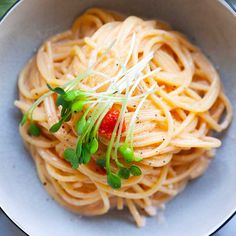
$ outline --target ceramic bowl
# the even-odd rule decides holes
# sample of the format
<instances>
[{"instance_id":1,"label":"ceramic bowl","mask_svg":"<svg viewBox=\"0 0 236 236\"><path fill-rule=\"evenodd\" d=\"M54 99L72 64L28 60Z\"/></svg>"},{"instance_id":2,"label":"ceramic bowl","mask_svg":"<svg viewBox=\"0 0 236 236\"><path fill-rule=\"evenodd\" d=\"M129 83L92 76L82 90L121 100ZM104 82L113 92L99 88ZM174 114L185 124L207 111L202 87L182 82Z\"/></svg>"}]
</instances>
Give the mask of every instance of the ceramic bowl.
<instances>
[{"instance_id":1,"label":"ceramic bowl","mask_svg":"<svg viewBox=\"0 0 236 236\"><path fill-rule=\"evenodd\" d=\"M223 145L217 152L216 157L205 174L200 178L191 182L183 192L167 205L164 215L165 221L159 224L157 217L148 218L145 227L140 229L135 226L127 212L111 211L108 215L92 218L80 217L71 213L60 206L48 196L38 179L33 161L28 153L24 148L18 132L18 123L20 119L20 114L13 104L18 95L17 88L17 77L22 67L32 56L43 41L50 36L67 29L76 17L86 9L94 6L112 9L128 15L132 14L149 18L158 18L168 22L176 29L184 33L208 55L220 72L226 92L233 104L236 112L236 15L224 1L194 0L99 0L42 0L38 1L24 0L16 4L0 24L0 161L0 206L17 225L28 234L34 236L76 236L81 235L92 236L117 235L115 236L132 235L139 236L143 235L186 236L196 236L209 235L219 228L236 210L236 118L232 123L230 127L222 137Z\"/></svg>"}]
</instances>

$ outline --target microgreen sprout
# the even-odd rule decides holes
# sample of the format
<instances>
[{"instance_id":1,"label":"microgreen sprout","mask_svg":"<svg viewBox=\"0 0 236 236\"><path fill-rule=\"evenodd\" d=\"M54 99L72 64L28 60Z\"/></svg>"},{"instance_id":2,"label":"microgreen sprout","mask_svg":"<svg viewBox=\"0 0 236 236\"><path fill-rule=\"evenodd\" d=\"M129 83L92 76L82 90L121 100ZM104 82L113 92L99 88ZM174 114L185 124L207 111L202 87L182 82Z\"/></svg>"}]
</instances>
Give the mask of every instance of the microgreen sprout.
<instances>
[{"instance_id":1,"label":"microgreen sprout","mask_svg":"<svg viewBox=\"0 0 236 236\"><path fill-rule=\"evenodd\" d=\"M72 112L81 112L82 111L85 104L85 101L81 100L78 100L80 101L75 101L77 102L73 103L71 108Z\"/></svg>"},{"instance_id":2,"label":"microgreen sprout","mask_svg":"<svg viewBox=\"0 0 236 236\"><path fill-rule=\"evenodd\" d=\"M119 150L120 153L124 158L127 163L131 163L134 159L134 153L132 149L127 145L129 144L124 144L120 146L118 150Z\"/></svg>"},{"instance_id":3,"label":"microgreen sprout","mask_svg":"<svg viewBox=\"0 0 236 236\"><path fill-rule=\"evenodd\" d=\"M140 176L142 173L141 169L137 166L133 165L129 168L131 174L134 176Z\"/></svg>"},{"instance_id":4,"label":"microgreen sprout","mask_svg":"<svg viewBox=\"0 0 236 236\"><path fill-rule=\"evenodd\" d=\"M72 101L79 98L80 99L86 98L86 94L82 91L78 90L73 90L66 92L66 94L64 96L64 100L67 101Z\"/></svg>"},{"instance_id":5,"label":"microgreen sprout","mask_svg":"<svg viewBox=\"0 0 236 236\"><path fill-rule=\"evenodd\" d=\"M125 168L124 167L120 168L120 169L118 173L119 177L123 179L129 179L130 175L130 171L129 168Z\"/></svg>"},{"instance_id":6,"label":"microgreen sprout","mask_svg":"<svg viewBox=\"0 0 236 236\"><path fill-rule=\"evenodd\" d=\"M52 127L48 130L52 133L54 133L58 131L62 125L62 120L59 120L59 122L54 124L55 125L51 126Z\"/></svg>"},{"instance_id":7,"label":"microgreen sprout","mask_svg":"<svg viewBox=\"0 0 236 236\"><path fill-rule=\"evenodd\" d=\"M96 165L100 166L101 167L105 168L106 162L105 158L98 158L100 159L96 159Z\"/></svg>"},{"instance_id":8,"label":"microgreen sprout","mask_svg":"<svg viewBox=\"0 0 236 236\"><path fill-rule=\"evenodd\" d=\"M110 186L114 189L119 189L121 186L121 180L119 176L116 174L111 172L107 174L107 181Z\"/></svg>"},{"instance_id":9,"label":"microgreen sprout","mask_svg":"<svg viewBox=\"0 0 236 236\"><path fill-rule=\"evenodd\" d=\"M48 89L55 93L62 95L66 94L65 93L64 89L63 89L59 87L53 88L48 84L47 85Z\"/></svg>"},{"instance_id":10,"label":"microgreen sprout","mask_svg":"<svg viewBox=\"0 0 236 236\"><path fill-rule=\"evenodd\" d=\"M98 144L99 146L97 138L93 137L92 141L91 142L89 150L91 154L92 154L96 153L98 149Z\"/></svg>"},{"instance_id":11,"label":"microgreen sprout","mask_svg":"<svg viewBox=\"0 0 236 236\"><path fill-rule=\"evenodd\" d=\"M80 119L76 124L76 125L75 129L78 135L80 135L84 132L86 124L86 120L84 116L83 115Z\"/></svg>"},{"instance_id":12,"label":"microgreen sprout","mask_svg":"<svg viewBox=\"0 0 236 236\"><path fill-rule=\"evenodd\" d=\"M28 130L29 134L33 136L37 136L36 137L40 135L41 132L39 127L33 122L31 122L31 123Z\"/></svg>"},{"instance_id":13,"label":"microgreen sprout","mask_svg":"<svg viewBox=\"0 0 236 236\"><path fill-rule=\"evenodd\" d=\"M91 158L91 154L89 150L85 147L84 149L83 147L82 154L80 157L81 163L84 164L88 164L90 162Z\"/></svg>"},{"instance_id":14,"label":"microgreen sprout","mask_svg":"<svg viewBox=\"0 0 236 236\"><path fill-rule=\"evenodd\" d=\"M65 160L66 160L71 163L71 165L73 169L77 169L79 165L78 159L76 154L75 150L71 148L67 148L66 150L65 148L64 155Z\"/></svg>"},{"instance_id":15,"label":"microgreen sprout","mask_svg":"<svg viewBox=\"0 0 236 236\"><path fill-rule=\"evenodd\" d=\"M27 119L27 113L24 113L21 121L20 124L22 126L26 123Z\"/></svg>"}]
</instances>

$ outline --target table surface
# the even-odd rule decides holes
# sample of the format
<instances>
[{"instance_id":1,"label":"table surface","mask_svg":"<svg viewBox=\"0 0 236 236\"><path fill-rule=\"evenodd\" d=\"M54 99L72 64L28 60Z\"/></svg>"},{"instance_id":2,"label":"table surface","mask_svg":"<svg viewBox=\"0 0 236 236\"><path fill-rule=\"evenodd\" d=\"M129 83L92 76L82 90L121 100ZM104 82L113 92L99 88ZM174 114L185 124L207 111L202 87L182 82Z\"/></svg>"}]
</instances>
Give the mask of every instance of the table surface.
<instances>
[{"instance_id":1,"label":"table surface","mask_svg":"<svg viewBox=\"0 0 236 236\"><path fill-rule=\"evenodd\" d=\"M13 223L11 221L0 209L0 235L7 236L26 236L26 234L25 234ZM214 236L229 236L236 235L236 216L234 216L224 227L217 232ZM16 0L0 0L0 18L10 6L16 2ZM235 8L236 10L236 0L229 0L227 1L231 1Z\"/></svg>"}]
</instances>

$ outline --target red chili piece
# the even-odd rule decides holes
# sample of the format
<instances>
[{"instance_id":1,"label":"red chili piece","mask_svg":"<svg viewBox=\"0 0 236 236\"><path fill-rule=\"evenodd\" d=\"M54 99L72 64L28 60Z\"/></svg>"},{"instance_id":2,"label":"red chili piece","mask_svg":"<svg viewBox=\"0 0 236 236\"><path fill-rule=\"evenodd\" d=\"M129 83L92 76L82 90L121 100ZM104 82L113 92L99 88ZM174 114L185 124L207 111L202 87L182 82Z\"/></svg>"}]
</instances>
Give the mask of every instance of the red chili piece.
<instances>
[{"instance_id":1,"label":"red chili piece","mask_svg":"<svg viewBox=\"0 0 236 236\"><path fill-rule=\"evenodd\" d=\"M120 113L120 109L119 109L112 107L107 113L103 119L99 128L99 134L105 136L107 138L111 138L111 136L112 134L118 119ZM123 122L122 128L122 132L124 132L126 129L125 122Z\"/></svg>"}]
</instances>

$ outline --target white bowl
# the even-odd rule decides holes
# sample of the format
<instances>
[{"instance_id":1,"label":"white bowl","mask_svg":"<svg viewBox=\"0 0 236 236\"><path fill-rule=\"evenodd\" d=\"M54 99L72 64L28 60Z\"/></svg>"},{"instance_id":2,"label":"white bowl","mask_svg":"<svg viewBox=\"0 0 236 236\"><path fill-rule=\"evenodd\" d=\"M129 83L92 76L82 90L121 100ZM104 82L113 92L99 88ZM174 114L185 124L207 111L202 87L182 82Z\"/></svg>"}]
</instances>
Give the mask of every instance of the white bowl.
<instances>
[{"instance_id":1,"label":"white bowl","mask_svg":"<svg viewBox=\"0 0 236 236\"><path fill-rule=\"evenodd\" d=\"M136 235L193 236L209 235L222 225L236 210L236 123L235 119L223 138L223 145L217 152L216 158L204 176L190 183L184 192L167 205L165 213L165 223L159 225L156 217L148 218L146 227L139 229L134 226L126 212L113 211L104 216L91 218L80 217L65 210L49 197L39 182L33 162L28 153L24 148L18 132L19 113L13 105L13 101L17 96L17 88L16 83L18 74L23 66L43 41L49 36L68 28L74 19L86 9L92 6L96 6L113 9L123 13L153 18L159 18L168 22L176 29L184 32L201 47L219 69L226 92L233 104L236 111L236 23L235 13L222 1L196 0L107 0L42 0L38 1L24 0L17 4L9 13L2 22L0 26L0 158L0 205L13 221L27 233L34 236L73 236L84 235L89 236L94 235L98 236L111 235Z\"/></svg>"}]
</instances>

